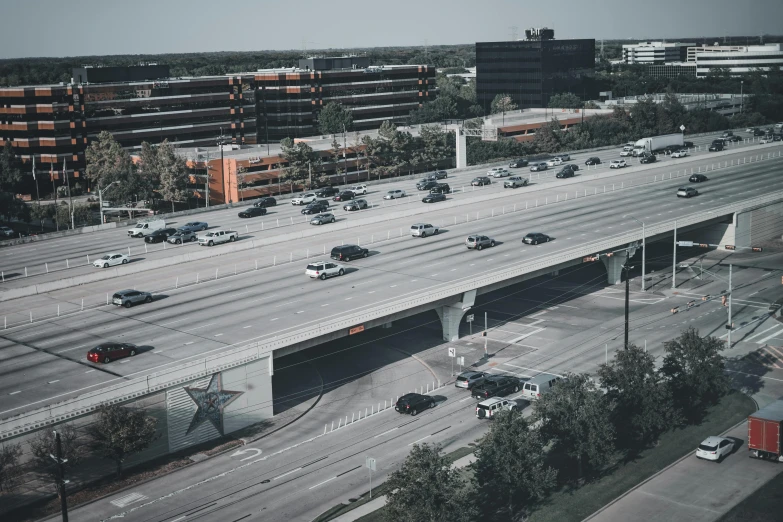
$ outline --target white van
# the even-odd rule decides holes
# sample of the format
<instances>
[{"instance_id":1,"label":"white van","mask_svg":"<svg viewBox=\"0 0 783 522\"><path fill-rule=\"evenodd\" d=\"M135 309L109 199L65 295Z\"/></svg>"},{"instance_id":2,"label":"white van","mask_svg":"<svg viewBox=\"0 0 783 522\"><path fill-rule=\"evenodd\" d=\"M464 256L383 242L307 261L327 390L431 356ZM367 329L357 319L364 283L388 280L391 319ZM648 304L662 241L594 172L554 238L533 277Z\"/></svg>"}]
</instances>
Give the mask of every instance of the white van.
<instances>
[{"instance_id":1,"label":"white van","mask_svg":"<svg viewBox=\"0 0 783 522\"><path fill-rule=\"evenodd\" d=\"M151 234L155 231L166 227L165 219L151 219L143 222L139 222L127 231L130 237L145 237Z\"/></svg>"},{"instance_id":2,"label":"white van","mask_svg":"<svg viewBox=\"0 0 783 522\"><path fill-rule=\"evenodd\" d=\"M560 376L546 373L541 373L527 381L525 383L522 390L522 398L529 401L534 401L539 399L544 394L550 392L555 383L562 379Z\"/></svg>"}]
</instances>

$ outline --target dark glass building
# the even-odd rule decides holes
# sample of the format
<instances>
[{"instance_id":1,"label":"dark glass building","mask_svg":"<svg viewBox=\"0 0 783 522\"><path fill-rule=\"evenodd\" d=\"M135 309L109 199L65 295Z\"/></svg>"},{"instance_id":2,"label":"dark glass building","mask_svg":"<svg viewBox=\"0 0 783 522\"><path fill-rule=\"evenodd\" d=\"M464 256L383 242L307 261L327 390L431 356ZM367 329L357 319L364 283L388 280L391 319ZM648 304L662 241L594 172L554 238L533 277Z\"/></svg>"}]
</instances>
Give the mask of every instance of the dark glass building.
<instances>
[{"instance_id":1,"label":"dark glass building","mask_svg":"<svg viewBox=\"0 0 783 522\"><path fill-rule=\"evenodd\" d=\"M476 89L478 102L488 115L493 100L497 94L509 94L520 108L546 107L552 94L570 92L584 99L592 99L597 95L594 81L595 69L595 39L555 40L551 29L525 31L529 38L525 40L498 42L477 42L476 47Z\"/></svg>"}]
</instances>

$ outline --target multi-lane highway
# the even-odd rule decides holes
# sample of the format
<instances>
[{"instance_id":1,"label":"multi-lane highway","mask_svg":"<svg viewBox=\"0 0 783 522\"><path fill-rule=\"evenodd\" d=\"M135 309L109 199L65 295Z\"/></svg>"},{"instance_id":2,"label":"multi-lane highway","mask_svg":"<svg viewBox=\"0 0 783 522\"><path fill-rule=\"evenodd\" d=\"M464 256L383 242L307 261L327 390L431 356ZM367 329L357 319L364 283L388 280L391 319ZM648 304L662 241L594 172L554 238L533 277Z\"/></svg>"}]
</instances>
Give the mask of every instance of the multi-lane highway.
<instances>
[{"instance_id":1,"label":"multi-lane highway","mask_svg":"<svg viewBox=\"0 0 783 522\"><path fill-rule=\"evenodd\" d=\"M629 214L650 226L696 212L714 210L718 215L723 205L769 192L776 184L781 161L777 158L708 172L711 180L698 186L702 195L690 200L676 198L675 189L684 183L683 178L667 179L675 167L670 162L640 172L628 169L607 179L568 180L567 190L553 184L538 191L502 191L489 201L467 199L458 209L434 206L420 219L445 225L443 234L425 239L403 236L373 244L371 257L346 263L346 276L325 281L311 280L304 276L305 260L273 266L214 281L173 289L172 279L212 271L212 263L228 264L246 262L281 251L317 252L358 235L367 238L373 229L385 240L387 230L407 229L417 219L397 218L365 230L333 231L325 226L320 237L289 241L260 252L240 252L215 259L155 270L0 304L0 312L14 321L26 317L28 309L63 307L62 317L5 329L0 346L3 378L0 389L6 400L0 418L74 394L89 387L173 366L184 359L257 340L265 340L373 305L416 295L490 271L499 271L639 227ZM82 297L90 304L99 304L107 292L133 286L140 288L169 288L152 303L127 310L109 306L89 307L78 313L64 313L79 308ZM105 339L132 342L145 347L138 356L108 365L92 365L84 359L87 348ZM465 249L464 236L475 231L497 239L497 247L478 252ZM521 238L532 230L554 235L555 242L534 247L521 244ZM581 191L585 196L522 210L525 202ZM717 157L707 156L675 164L697 169L710 164ZM743 157L743 151L719 156L722 162ZM613 183L627 187L603 193L599 188ZM477 222L473 218L474 212L484 217ZM776 147L764 149L764 153L778 151Z\"/></svg>"}]
</instances>

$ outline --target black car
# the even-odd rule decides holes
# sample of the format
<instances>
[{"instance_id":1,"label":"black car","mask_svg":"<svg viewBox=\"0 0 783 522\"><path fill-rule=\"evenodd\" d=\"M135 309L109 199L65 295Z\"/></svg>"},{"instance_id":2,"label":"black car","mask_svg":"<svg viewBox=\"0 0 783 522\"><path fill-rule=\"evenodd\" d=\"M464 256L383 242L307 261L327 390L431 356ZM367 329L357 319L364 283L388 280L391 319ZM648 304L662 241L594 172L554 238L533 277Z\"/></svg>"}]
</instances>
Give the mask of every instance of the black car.
<instances>
[{"instance_id":1,"label":"black car","mask_svg":"<svg viewBox=\"0 0 783 522\"><path fill-rule=\"evenodd\" d=\"M510 393L515 393L519 391L520 387L520 382L518 378L504 375L490 375L481 383L476 385L471 389L471 393L474 398L481 399L498 396L504 396Z\"/></svg>"},{"instance_id":2,"label":"black car","mask_svg":"<svg viewBox=\"0 0 783 522\"><path fill-rule=\"evenodd\" d=\"M269 196L263 197L255 201L254 206L259 207L267 207L276 206L276 198Z\"/></svg>"},{"instance_id":3,"label":"black car","mask_svg":"<svg viewBox=\"0 0 783 522\"><path fill-rule=\"evenodd\" d=\"M545 234L541 233L529 233L522 239L523 243L535 245L542 243L551 241L553 238Z\"/></svg>"},{"instance_id":4,"label":"black car","mask_svg":"<svg viewBox=\"0 0 783 522\"><path fill-rule=\"evenodd\" d=\"M711 152L715 152L722 151L724 150L724 146L722 142L713 142L710 146L708 150Z\"/></svg>"},{"instance_id":5,"label":"black car","mask_svg":"<svg viewBox=\"0 0 783 522\"><path fill-rule=\"evenodd\" d=\"M333 201L345 201L354 199L355 195L352 191L348 190L344 190L333 197Z\"/></svg>"},{"instance_id":6,"label":"black car","mask_svg":"<svg viewBox=\"0 0 783 522\"><path fill-rule=\"evenodd\" d=\"M528 166L528 162L529 163L527 159L518 159L514 161L513 161L509 164L509 168L519 168Z\"/></svg>"},{"instance_id":7,"label":"black car","mask_svg":"<svg viewBox=\"0 0 783 522\"><path fill-rule=\"evenodd\" d=\"M708 181L708 177L706 175L700 174L693 174L689 179L690 182L695 182L695 183Z\"/></svg>"},{"instance_id":8,"label":"black car","mask_svg":"<svg viewBox=\"0 0 783 522\"><path fill-rule=\"evenodd\" d=\"M438 170L428 176L428 179L433 179L437 180L442 179L446 179L448 176L447 171L442 170Z\"/></svg>"},{"instance_id":9,"label":"black car","mask_svg":"<svg viewBox=\"0 0 783 522\"><path fill-rule=\"evenodd\" d=\"M435 399L433 397L416 393L408 393L399 398L395 405L395 410L400 413L413 415L414 416L426 409L435 407L436 403Z\"/></svg>"},{"instance_id":10,"label":"black car","mask_svg":"<svg viewBox=\"0 0 783 522\"><path fill-rule=\"evenodd\" d=\"M430 193L422 199L422 202L427 203L432 203L446 200L446 195L442 193Z\"/></svg>"},{"instance_id":11,"label":"black car","mask_svg":"<svg viewBox=\"0 0 783 522\"><path fill-rule=\"evenodd\" d=\"M732 131L730 130L726 130L728 131L724 131L722 135L723 138L727 138L732 136L734 135Z\"/></svg>"},{"instance_id":12,"label":"black car","mask_svg":"<svg viewBox=\"0 0 783 522\"><path fill-rule=\"evenodd\" d=\"M319 189L315 191L316 197L330 197L340 193L340 189L336 187L330 186L328 187L324 187Z\"/></svg>"},{"instance_id":13,"label":"black car","mask_svg":"<svg viewBox=\"0 0 783 522\"><path fill-rule=\"evenodd\" d=\"M591 166L593 165L597 165L602 163L599 157L590 157L585 161L585 165Z\"/></svg>"},{"instance_id":14,"label":"black car","mask_svg":"<svg viewBox=\"0 0 783 522\"><path fill-rule=\"evenodd\" d=\"M647 154L649 155L645 155L640 158L640 163L643 164L647 164L656 162L657 160L656 156L653 154Z\"/></svg>"},{"instance_id":15,"label":"black car","mask_svg":"<svg viewBox=\"0 0 783 522\"><path fill-rule=\"evenodd\" d=\"M692 148L694 147L694 143L690 141L684 141L683 146L686 148Z\"/></svg>"},{"instance_id":16,"label":"black car","mask_svg":"<svg viewBox=\"0 0 783 522\"><path fill-rule=\"evenodd\" d=\"M169 237L177 233L177 230L173 228L163 228L165 229L160 229L153 232L149 235L145 237L145 242L150 243L155 243L164 241Z\"/></svg>"},{"instance_id":17,"label":"black car","mask_svg":"<svg viewBox=\"0 0 783 522\"><path fill-rule=\"evenodd\" d=\"M726 141L734 142L738 142L742 141L742 138L739 136L733 135L731 136L726 138Z\"/></svg>"},{"instance_id":18,"label":"black car","mask_svg":"<svg viewBox=\"0 0 783 522\"><path fill-rule=\"evenodd\" d=\"M434 187L430 189L430 193L435 194L446 194L450 193L451 190L449 185L445 183L440 183Z\"/></svg>"},{"instance_id":19,"label":"black car","mask_svg":"<svg viewBox=\"0 0 783 522\"><path fill-rule=\"evenodd\" d=\"M781 141L783 137L781 134L773 134L772 139L773 137L773 141Z\"/></svg>"},{"instance_id":20,"label":"black car","mask_svg":"<svg viewBox=\"0 0 783 522\"><path fill-rule=\"evenodd\" d=\"M491 184L491 179L485 176L475 177L471 182L471 186L482 186Z\"/></svg>"},{"instance_id":21,"label":"black car","mask_svg":"<svg viewBox=\"0 0 783 522\"><path fill-rule=\"evenodd\" d=\"M330 255L331 258L339 261L350 261L351 259L362 258L366 258L369 254L369 250L356 245L342 245L332 248Z\"/></svg>"},{"instance_id":22,"label":"black car","mask_svg":"<svg viewBox=\"0 0 783 522\"><path fill-rule=\"evenodd\" d=\"M565 178L574 177L575 174L573 169L572 169L567 166L560 170L556 175L556 178Z\"/></svg>"},{"instance_id":23,"label":"black car","mask_svg":"<svg viewBox=\"0 0 783 522\"><path fill-rule=\"evenodd\" d=\"M437 181L433 180L421 180L416 184L416 188L421 191L425 190L429 190L433 188L438 186L439 184Z\"/></svg>"},{"instance_id":24,"label":"black car","mask_svg":"<svg viewBox=\"0 0 783 522\"><path fill-rule=\"evenodd\" d=\"M267 211L265 207L258 207L254 206L246 209L238 213L238 217L243 218L247 218L261 216L266 215Z\"/></svg>"},{"instance_id":25,"label":"black car","mask_svg":"<svg viewBox=\"0 0 783 522\"><path fill-rule=\"evenodd\" d=\"M309 204L303 209L301 211L302 214L317 214L325 211L329 209L329 205L328 201L324 200L317 200Z\"/></svg>"},{"instance_id":26,"label":"black car","mask_svg":"<svg viewBox=\"0 0 783 522\"><path fill-rule=\"evenodd\" d=\"M764 136L766 135L766 131L762 129L754 129L753 132L753 136Z\"/></svg>"}]
</instances>

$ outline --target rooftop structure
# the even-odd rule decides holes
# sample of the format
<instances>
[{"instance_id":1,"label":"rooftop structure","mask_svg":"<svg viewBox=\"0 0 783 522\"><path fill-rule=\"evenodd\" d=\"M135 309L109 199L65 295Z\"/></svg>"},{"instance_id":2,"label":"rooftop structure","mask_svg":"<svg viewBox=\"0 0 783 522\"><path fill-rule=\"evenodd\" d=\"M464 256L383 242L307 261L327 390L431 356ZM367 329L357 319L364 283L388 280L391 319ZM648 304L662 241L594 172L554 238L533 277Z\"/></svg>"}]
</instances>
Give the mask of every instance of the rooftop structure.
<instances>
[{"instance_id":1,"label":"rooftop structure","mask_svg":"<svg viewBox=\"0 0 783 522\"><path fill-rule=\"evenodd\" d=\"M623 58L623 63L630 64L663 64L667 62L685 61L688 47L695 45L694 43L667 42L657 41L649 41L632 44L625 44L622 46Z\"/></svg>"}]
</instances>

